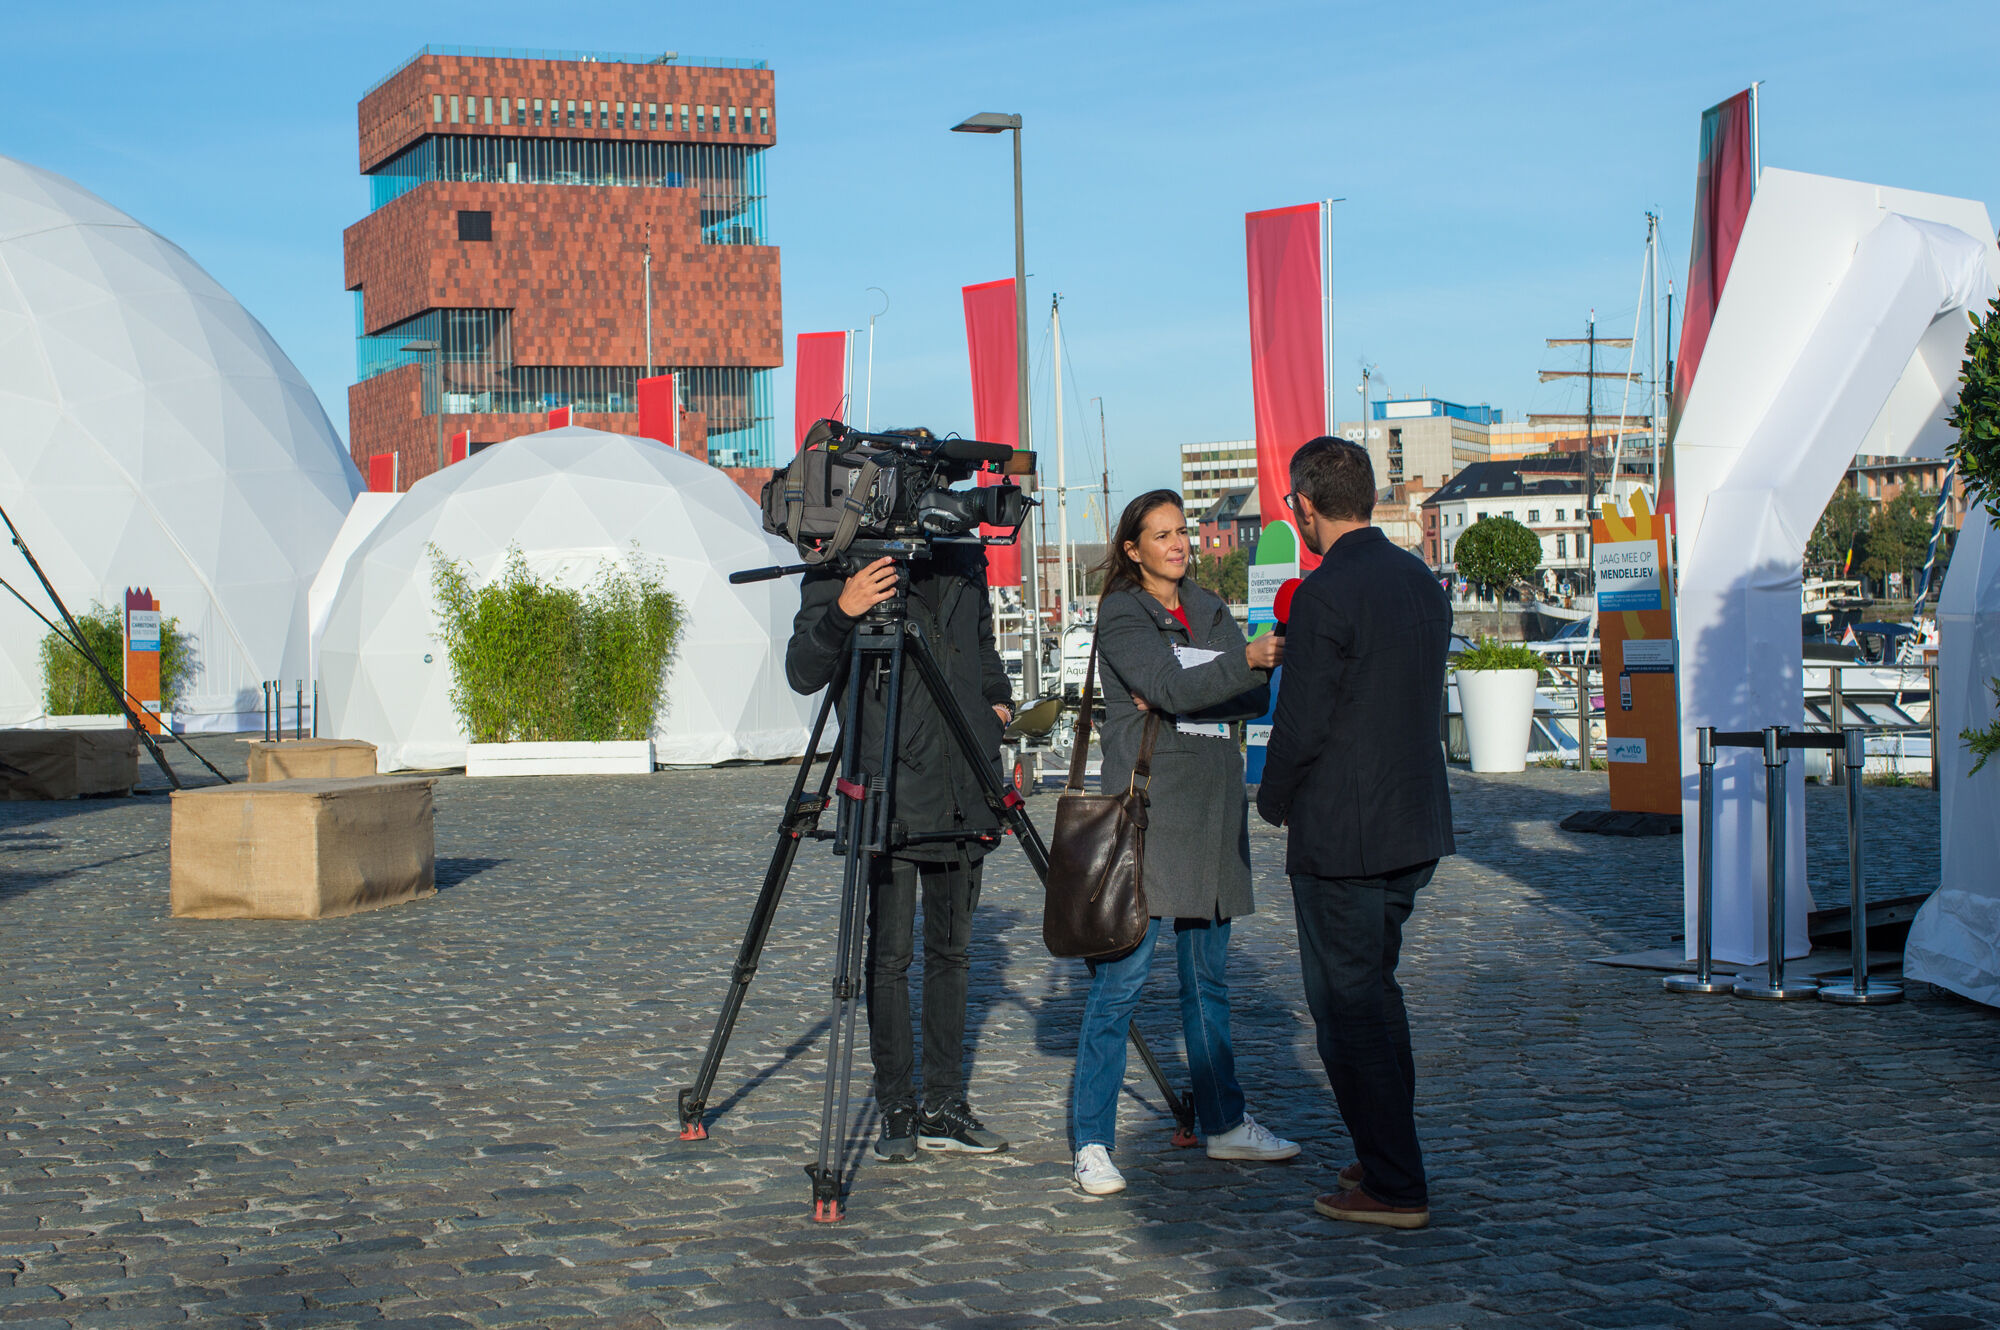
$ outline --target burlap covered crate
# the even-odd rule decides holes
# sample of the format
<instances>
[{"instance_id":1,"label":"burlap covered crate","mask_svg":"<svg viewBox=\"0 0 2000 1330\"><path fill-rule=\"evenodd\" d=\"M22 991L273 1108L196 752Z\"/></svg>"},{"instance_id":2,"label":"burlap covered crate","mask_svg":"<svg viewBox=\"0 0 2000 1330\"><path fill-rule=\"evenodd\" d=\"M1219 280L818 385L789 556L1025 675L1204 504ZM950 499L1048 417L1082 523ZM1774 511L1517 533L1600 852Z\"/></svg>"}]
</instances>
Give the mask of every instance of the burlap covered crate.
<instances>
[{"instance_id":1,"label":"burlap covered crate","mask_svg":"<svg viewBox=\"0 0 2000 1330\"><path fill-rule=\"evenodd\" d=\"M248 744L248 781L258 783L303 779L374 777L377 773L376 747L366 741L312 738L277 742L258 740Z\"/></svg>"},{"instance_id":2,"label":"burlap covered crate","mask_svg":"<svg viewBox=\"0 0 2000 1330\"><path fill-rule=\"evenodd\" d=\"M345 915L431 895L436 891L432 779L371 777L354 779L306 779L209 787L175 792L172 798L170 892L172 914L178 917L308 919Z\"/></svg>"},{"instance_id":3,"label":"burlap covered crate","mask_svg":"<svg viewBox=\"0 0 2000 1330\"><path fill-rule=\"evenodd\" d=\"M66 799L85 796L129 794L139 779L139 740L137 732L124 728L76 730L0 730L0 800Z\"/></svg>"}]
</instances>

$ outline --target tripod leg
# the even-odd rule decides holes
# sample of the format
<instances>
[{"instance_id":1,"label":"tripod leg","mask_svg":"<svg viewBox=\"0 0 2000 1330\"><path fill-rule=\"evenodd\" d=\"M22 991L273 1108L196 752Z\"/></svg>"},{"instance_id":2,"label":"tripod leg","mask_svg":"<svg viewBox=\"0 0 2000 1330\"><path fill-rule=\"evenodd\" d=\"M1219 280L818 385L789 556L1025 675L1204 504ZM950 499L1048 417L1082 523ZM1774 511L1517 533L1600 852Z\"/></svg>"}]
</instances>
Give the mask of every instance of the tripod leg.
<instances>
[{"instance_id":1,"label":"tripod leg","mask_svg":"<svg viewBox=\"0 0 2000 1330\"><path fill-rule=\"evenodd\" d=\"M1018 793L1003 785L997 772L984 760L971 726L952 694L942 672L920 636L912 638L907 649L968 766L975 772L989 806L1014 832L1039 880L1047 882L1048 852ZM1176 1093L1135 1022L1129 1028L1130 1041L1156 1083L1177 1124L1173 1140L1177 1146L1195 1145L1193 1097Z\"/></svg>"},{"instance_id":2,"label":"tripod leg","mask_svg":"<svg viewBox=\"0 0 2000 1330\"><path fill-rule=\"evenodd\" d=\"M836 1123L843 1137L849 1120L852 1065L857 1009L865 976L865 940L873 856L886 851L899 721L903 637L900 626L870 629L866 624L857 632L850 665L848 717L859 716L860 686L869 657L887 652L888 671L880 765L865 787L859 782L859 726L851 724L844 733L843 778L838 787L842 800L845 859L836 976L816 1164L806 1167L812 1186L814 1221L830 1223L844 1219L844 1156L835 1154ZM886 638L886 646L873 645L878 638Z\"/></svg>"},{"instance_id":3,"label":"tripod leg","mask_svg":"<svg viewBox=\"0 0 2000 1330\"><path fill-rule=\"evenodd\" d=\"M771 859L747 930L732 969L730 985L693 1086L681 1089L678 1102L682 1140L702 1140L708 1138L703 1118L720 1063L756 970L781 898L803 838L817 828L819 816L826 806L835 766L826 762L816 795L809 799L802 797L833 702L830 688L813 725L806 753L788 799Z\"/></svg>"}]
</instances>

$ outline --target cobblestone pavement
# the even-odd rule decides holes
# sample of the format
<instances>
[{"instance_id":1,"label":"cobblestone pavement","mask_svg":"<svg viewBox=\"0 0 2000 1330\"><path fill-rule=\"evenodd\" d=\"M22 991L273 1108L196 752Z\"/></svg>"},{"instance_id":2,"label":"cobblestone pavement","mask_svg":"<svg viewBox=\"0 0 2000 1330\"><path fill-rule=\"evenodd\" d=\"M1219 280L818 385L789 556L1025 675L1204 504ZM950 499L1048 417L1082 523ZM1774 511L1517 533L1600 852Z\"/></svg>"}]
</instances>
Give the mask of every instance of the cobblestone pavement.
<instances>
[{"instance_id":1,"label":"cobblestone pavement","mask_svg":"<svg viewBox=\"0 0 2000 1330\"><path fill-rule=\"evenodd\" d=\"M1552 771L1452 781L1462 850L1420 899L1406 950L1435 1223L1422 1233L1359 1231L1314 1217L1309 1204L1349 1157L1303 1011L1279 839L1254 835L1263 911L1239 925L1233 964L1236 1045L1254 1112L1306 1148L1292 1165L1228 1164L1172 1147L1155 1092L1135 1075L1122 1110L1124 1195L1087 1200L1070 1187L1064 1113L1085 974L1040 948L1037 888L1018 853L995 860L977 934L971 1025L974 1106L1015 1145L1000 1157L861 1163L845 1225L812 1225L802 1172L816 1123L835 877L829 855L807 852L718 1084L709 1142L680 1143L673 1101L697 1064L766 855L786 768L744 768L628 777L438 783L439 896L375 913L319 923L178 922L167 919L165 798L1 805L0 1317L86 1328L155 1324L631 1325L1044 1326L1108 1324L1620 1327L1856 1324L1951 1330L2000 1324L2000 1132L1996 1014L1935 993L1873 1011L1666 997L1651 974L1589 965L1588 957L1662 943L1679 929L1677 842L1566 835L1554 822L1603 800L1602 776ZM1883 895L1934 881L1936 804L1924 790L1870 790ZM1830 904L1843 892L1838 790L1812 792L1813 842L1832 853L1820 891ZM1159 966L1142 1018L1157 1045L1179 1067L1171 965Z\"/></svg>"}]
</instances>

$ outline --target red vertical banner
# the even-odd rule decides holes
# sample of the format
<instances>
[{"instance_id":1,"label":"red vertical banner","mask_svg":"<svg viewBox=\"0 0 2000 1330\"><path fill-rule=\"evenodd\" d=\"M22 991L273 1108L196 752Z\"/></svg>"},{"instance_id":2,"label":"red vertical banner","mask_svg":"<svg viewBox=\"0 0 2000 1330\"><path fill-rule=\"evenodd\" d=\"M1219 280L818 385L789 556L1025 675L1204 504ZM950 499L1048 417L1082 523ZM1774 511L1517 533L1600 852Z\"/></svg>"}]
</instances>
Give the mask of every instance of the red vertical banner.
<instances>
[{"instance_id":1,"label":"red vertical banner","mask_svg":"<svg viewBox=\"0 0 2000 1330\"><path fill-rule=\"evenodd\" d=\"M638 378L635 391L639 436L676 448L678 404L673 374Z\"/></svg>"},{"instance_id":2,"label":"red vertical banner","mask_svg":"<svg viewBox=\"0 0 2000 1330\"><path fill-rule=\"evenodd\" d=\"M566 405L549 411L547 417L547 426L550 430L572 426L573 422L573 407Z\"/></svg>"},{"instance_id":3,"label":"red vertical banner","mask_svg":"<svg viewBox=\"0 0 2000 1330\"><path fill-rule=\"evenodd\" d=\"M820 419L845 420L848 391L847 386L848 332L838 331L797 335L795 363L795 449L802 445L812 425Z\"/></svg>"},{"instance_id":4,"label":"red vertical banner","mask_svg":"<svg viewBox=\"0 0 2000 1330\"><path fill-rule=\"evenodd\" d=\"M1752 87L1703 112L1701 124L1694 225L1682 328L1673 379L1668 448L1660 486L1659 511L1671 515L1675 510L1672 482L1672 437L1696 375L1702 352L1746 223L1756 184L1756 89Z\"/></svg>"},{"instance_id":5,"label":"red vertical banner","mask_svg":"<svg viewBox=\"0 0 2000 1330\"><path fill-rule=\"evenodd\" d=\"M448 442L448 464L462 462L469 457L472 440L471 431L467 430L453 435Z\"/></svg>"},{"instance_id":6,"label":"red vertical banner","mask_svg":"<svg viewBox=\"0 0 2000 1330\"><path fill-rule=\"evenodd\" d=\"M1327 432L1327 392L1323 314L1322 206L1317 203L1245 214L1252 380L1260 513L1267 527L1288 517L1282 498L1289 489L1289 462L1298 446ZM1298 552L1303 569L1316 566L1317 560L1301 546Z\"/></svg>"},{"instance_id":7,"label":"red vertical banner","mask_svg":"<svg viewBox=\"0 0 2000 1330\"><path fill-rule=\"evenodd\" d=\"M397 455L393 453L378 453L368 458L368 487L371 492L395 492L397 488Z\"/></svg>"},{"instance_id":8,"label":"red vertical banner","mask_svg":"<svg viewBox=\"0 0 2000 1330\"><path fill-rule=\"evenodd\" d=\"M1016 302L1012 278L963 287L963 295L974 407L974 432L979 439L1019 448L1019 389ZM989 583L994 586L1020 586L1022 580L1021 549L1019 545L988 547ZM983 486L998 480L983 471L978 479ZM994 528L981 528L985 534L994 534Z\"/></svg>"}]
</instances>

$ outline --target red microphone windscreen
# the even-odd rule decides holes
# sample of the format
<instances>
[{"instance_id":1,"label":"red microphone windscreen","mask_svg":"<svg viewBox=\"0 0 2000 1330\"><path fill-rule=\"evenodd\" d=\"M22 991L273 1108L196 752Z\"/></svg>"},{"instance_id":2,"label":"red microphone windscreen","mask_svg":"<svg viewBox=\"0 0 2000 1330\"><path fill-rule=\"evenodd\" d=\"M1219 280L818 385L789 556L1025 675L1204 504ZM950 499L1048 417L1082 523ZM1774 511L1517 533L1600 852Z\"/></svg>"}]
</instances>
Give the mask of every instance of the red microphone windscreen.
<instances>
[{"instance_id":1,"label":"red microphone windscreen","mask_svg":"<svg viewBox=\"0 0 2000 1330\"><path fill-rule=\"evenodd\" d=\"M1281 624L1288 623L1291 605L1294 595L1303 580L1294 576L1282 583L1275 596L1273 610L1275 620Z\"/></svg>"}]
</instances>

